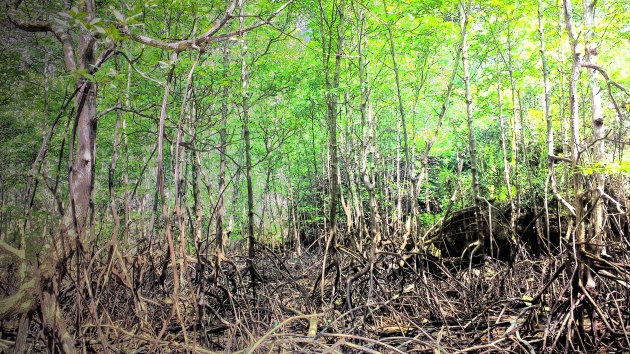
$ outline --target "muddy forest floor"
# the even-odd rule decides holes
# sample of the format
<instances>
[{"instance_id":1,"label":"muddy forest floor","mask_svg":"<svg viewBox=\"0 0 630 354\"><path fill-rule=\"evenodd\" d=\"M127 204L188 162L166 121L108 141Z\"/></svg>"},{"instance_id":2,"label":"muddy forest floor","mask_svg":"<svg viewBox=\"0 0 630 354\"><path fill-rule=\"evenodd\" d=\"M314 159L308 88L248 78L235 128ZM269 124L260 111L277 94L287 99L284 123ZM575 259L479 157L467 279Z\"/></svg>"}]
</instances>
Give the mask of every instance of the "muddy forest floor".
<instances>
[{"instance_id":1,"label":"muddy forest floor","mask_svg":"<svg viewBox=\"0 0 630 354\"><path fill-rule=\"evenodd\" d=\"M630 292L628 288L629 259L625 244L609 247L607 263L598 270L598 289L582 294L575 281L576 265L568 242L554 254L533 256L522 250L510 261L500 261L487 256L477 257L473 263L468 257L435 258L423 252L402 252L392 245L380 247L368 272L360 273L368 261L367 255L341 246L324 257L324 248L313 247L300 253L271 249L258 243L253 261L255 286L251 283L250 262L237 250L232 249L216 277L214 255L187 256L188 273L182 272L178 297L174 298L174 284L167 252L157 252L143 242L127 250L106 245L91 251L86 290L77 292L76 272L69 271L59 291L62 314L79 347L86 352L298 352L305 353L496 352L621 352L630 349ZM19 323L26 323L25 340L30 351L55 351L55 342L46 339L38 315L32 314L26 318L15 318L1 322L0 351L8 351L17 339ZM9 274L2 276L4 291L12 292Z\"/></svg>"}]
</instances>

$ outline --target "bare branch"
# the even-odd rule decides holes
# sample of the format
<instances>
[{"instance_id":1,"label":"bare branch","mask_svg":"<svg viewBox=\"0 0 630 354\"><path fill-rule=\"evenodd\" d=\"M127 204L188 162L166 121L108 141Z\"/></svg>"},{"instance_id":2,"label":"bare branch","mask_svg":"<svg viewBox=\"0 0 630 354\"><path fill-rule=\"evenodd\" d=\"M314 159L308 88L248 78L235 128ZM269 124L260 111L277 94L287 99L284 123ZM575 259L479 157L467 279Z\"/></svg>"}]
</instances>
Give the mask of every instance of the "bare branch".
<instances>
[{"instance_id":1,"label":"bare branch","mask_svg":"<svg viewBox=\"0 0 630 354\"><path fill-rule=\"evenodd\" d=\"M234 17L233 13L237 5L241 3L244 0L233 0L220 20L215 23L211 28L200 36L196 38L178 41L176 42L166 42L162 40L149 37L145 35L139 35L131 32L128 26L124 24L121 29L124 34L129 36L133 40L140 43L165 50L170 51L181 52L193 47L198 48L203 45L212 40L212 38L230 19Z\"/></svg>"},{"instance_id":2,"label":"bare branch","mask_svg":"<svg viewBox=\"0 0 630 354\"><path fill-rule=\"evenodd\" d=\"M617 114L620 121L621 122L623 118L621 111L617 102L612 93L611 86L614 86L622 91L627 95L630 95L624 87L617 83L611 80L609 76L604 69L597 65L589 62L583 62L580 64L584 67L592 69L599 72L603 76L607 83L608 94L615 108Z\"/></svg>"},{"instance_id":3,"label":"bare branch","mask_svg":"<svg viewBox=\"0 0 630 354\"><path fill-rule=\"evenodd\" d=\"M555 199L563 204L572 215L572 216L576 216L575 208L569 203L558 193L554 191L553 195Z\"/></svg>"},{"instance_id":4,"label":"bare branch","mask_svg":"<svg viewBox=\"0 0 630 354\"><path fill-rule=\"evenodd\" d=\"M118 51L115 53L123 56L128 62L131 68L142 77L150 81L155 83L161 87L165 87L165 82L154 79L150 77L146 74L138 69L133 65L133 62L124 52Z\"/></svg>"},{"instance_id":5,"label":"bare branch","mask_svg":"<svg viewBox=\"0 0 630 354\"><path fill-rule=\"evenodd\" d=\"M95 116L94 120L97 121L103 116L115 110L121 109L122 107L121 105L117 105L106 109L101 112L100 112Z\"/></svg>"},{"instance_id":6,"label":"bare branch","mask_svg":"<svg viewBox=\"0 0 630 354\"><path fill-rule=\"evenodd\" d=\"M582 62L582 66L588 68L598 71L604 78L607 82L608 84L616 87L628 95L628 91L621 85L613 81L603 68L595 64L587 62Z\"/></svg>"},{"instance_id":7,"label":"bare branch","mask_svg":"<svg viewBox=\"0 0 630 354\"><path fill-rule=\"evenodd\" d=\"M214 26L200 36L195 38L173 42L166 42L162 40L138 34L132 33L127 25L122 25L121 32L128 36L135 41L150 46L169 51L181 52L191 48L198 50L202 50L205 45L210 42L217 41L237 35L241 35L246 32L270 23L270 21L283 11L293 0L287 1L268 17L253 25L240 30L231 32L217 36L216 33L231 19L236 17L233 13L237 5L240 5L243 0L233 0L223 16Z\"/></svg>"},{"instance_id":8,"label":"bare branch","mask_svg":"<svg viewBox=\"0 0 630 354\"><path fill-rule=\"evenodd\" d=\"M553 161L555 162L559 161L568 162L566 163L571 163L572 161L570 158L559 156L551 154L548 154L548 158Z\"/></svg>"},{"instance_id":9,"label":"bare branch","mask_svg":"<svg viewBox=\"0 0 630 354\"><path fill-rule=\"evenodd\" d=\"M623 214L624 213L622 205L608 194L606 193L605 192L603 186L601 186L597 188L598 193L599 191L600 196L608 200L615 205L618 212Z\"/></svg>"}]
</instances>

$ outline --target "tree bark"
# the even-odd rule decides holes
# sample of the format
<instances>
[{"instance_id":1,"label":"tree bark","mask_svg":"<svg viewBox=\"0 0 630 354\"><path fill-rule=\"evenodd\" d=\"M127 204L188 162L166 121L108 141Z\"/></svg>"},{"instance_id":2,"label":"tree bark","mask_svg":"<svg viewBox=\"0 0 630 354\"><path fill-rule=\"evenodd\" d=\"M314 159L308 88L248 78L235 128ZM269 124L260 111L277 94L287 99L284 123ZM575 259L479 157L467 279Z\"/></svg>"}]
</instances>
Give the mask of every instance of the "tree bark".
<instances>
[{"instance_id":1,"label":"tree bark","mask_svg":"<svg viewBox=\"0 0 630 354\"><path fill-rule=\"evenodd\" d=\"M164 189L165 172L163 160L165 126L167 114L167 108L171 85L175 69L176 62L178 58L178 53L171 53L171 66L165 88L161 105L160 117L158 129L158 144L157 151L158 155L157 184L158 193L161 200L162 214L167 239L169 255L173 274L173 301L170 313L167 319L163 324L154 344L154 348L162 336L165 332L170 321L175 313L179 311L178 300L179 302L180 279L177 267L176 253L169 218L169 213L167 208L165 188ZM156 206L157 208L158 202L156 197Z\"/></svg>"},{"instance_id":2,"label":"tree bark","mask_svg":"<svg viewBox=\"0 0 630 354\"><path fill-rule=\"evenodd\" d=\"M246 60L247 49L246 51L245 40L241 47L241 77L242 111L242 125L243 137L245 145L245 162L247 193L247 226L248 248L248 266L250 275L252 295L255 302L256 299L256 278L253 260L255 256L254 213L254 203L252 177L251 142L249 123L249 74L250 76ZM244 21L245 5L241 3L241 16L239 20L239 29L244 30Z\"/></svg>"},{"instance_id":3,"label":"tree bark","mask_svg":"<svg viewBox=\"0 0 630 354\"><path fill-rule=\"evenodd\" d=\"M66 243L65 247L59 249L68 250L63 255L55 254L55 246L48 254L40 267L47 267L38 276L41 290L39 301L44 331L58 342L64 352L75 352L74 341L68 331L60 312L57 296L58 286L65 272L55 272L59 268L64 269L68 260L75 254L80 263L86 245L86 231L87 219L92 202L91 198L94 182L95 148L97 126L96 115L96 84L88 81L86 77L82 76L75 80L77 92L75 99L75 108L78 113L75 117L68 161L69 168L70 216L62 221L60 236L53 239L53 244ZM46 22L35 20L24 20L18 13L19 2L9 2L7 9L8 18L17 27L28 32L51 32L62 45L66 71L73 72L79 70L94 72L111 54L109 50L102 51L97 64L95 37L89 31L83 30L78 34L78 45L74 45L70 29L54 22ZM93 0L86 0L79 5L79 10L86 13L86 20L90 22L95 16L95 4Z\"/></svg>"},{"instance_id":4,"label":"tree bark","mask_svg":"<svg viewBox=\"0 0 630 354\"><path fill-rule=\"evenodd\" d=\"M324 24L326 22L323 6L320 1L322 32L322 41L323 51L322 62L325 68L325 79L327 91L326 96L327 111L328 139L328 146L330 157L329 173L330 179L330 194L328 228L328 236L322 268L322 274L321 293L322 299L324 292L324 281L326 265L326 260L329 249L336 258L337 234L337 207L339 198L338 167L337 122L337 100L340 77L341 61L344 45L344 22L345 0L341 0L333 9L330 32L334 32L336 44L334 46L332 38L328 43L324 38ZM334 70L331 76L330 60L331 53L334 49ZM336 20L336 26L332 25Z\"/></svg>"},{"instance_id":5,"label":"tree bark","mask_svg":"<svg viewBox=\"0 0 630 354\"><path fill-rule=\"evenodd\" d=\"M415 186L415 182L417 178L415 174L415 167L409 150L409 141L404 107L401 90L398 66L397 63L393 36L390 24L387 24L387 30L389 46L395 77L397 100L403 134L403 148L405 159L405 173L410 181L409 186L411 194L411 214L407 220L405 227L407 228L404 237L405 245L410 239L415 245L414 235L414 231L417 226L416 219L418 215L418 204ZM387 5L383 3L385 13L387 16Z\"/></svg>"},{"instance_id":6,"label":"tree bark","mask_svg":"<svg viewBox=\"0 0 630 354\"><path fill-rule=\"evenodd\" d=\"M224 191L226 187L226 180L225 176L227 164L226 152L227 138L228 94L229 86L224 84L222 92L221 117L221 127L219 131L220 140L219 153L219 177L218 186L217 215L215 232L217 260L216 267L217 273L221 266L221 262L224 258L225 246L227 241L224 232L224 220L226 212L224 201ZM225 45L223 49L224 80L228 78L229 58L229 46Z\"/></svg>"},{"instance_id":7,"label":"tree bark","mask_svg":"<svg viewBox=\"0 0 630 354\"><path fill-rule=\"evenodd\" d=\"M514 169L514 178L513 182L515 186L516 194L516 204L510 216L510 224L514 225L519 216L521 204L520 173L519 163L518 165L520 151L519 144L519 135L522 128L520 124L519 114L517 106L517 92L512 61L512 49L510 25L511 23L511 18L507 17L507 45L508 47L507 60L504 59L506 65L507 65L510 81L511 102L512 110L511 122L512 128L512 137L511 142L512 154L511 165Z\"/></svg>"},{"instance_id":8,"label":"tree bark","mask_svg":"<svg viewBox=\"0 0 630 354\"><path fill-rule=\"evenodd\" d=\"M550 89L549 72L546 57L545 32L544 27L543 0L537 0L538 28L539 37L543 79L543 118L546 122L547 134L547 154L548 158L547 167L547 176L545 184L544 200L545 218L545 232L546 236L545 240L546 244L547 252L551 254L550 235L550 223L548 199L549 194L548 190L549 182L552 178L555 186L555 162L551 156L554 154L554 134L552 120L550 113L550 102L549 93Z\"/></svg>"},{"instance_id":9,"label":"tree bark","mask_svg":"<svg viewBox=\"0 0 630 354\"><path fill-rule=\"evenodd\" d=\"M577 88L582 60L582 54L578 50L578 38L576 34L573 22L573 10L571 0L563 0L563 8L565 20L565 24L568 35L571 48L572 58L572 68L569 80L569 90L571 141L571 170L576 171L579 166L580 158L580 148L581 142L579 132L580 127L579 106L579 98ZM573 172L573 179L575 218L576 222L573 242L576 249L575 259L579 267L579 272L576 281L578 286L574 286L574 292L579 291L580 285L585 283L590 286L594 284L592 272L588 268L587 261L584 255L587 248L586 227L584 220L586 216L585 204L584 202L585 194L583 177L579 173Z\"/></svg>"},{"instance_id":10,"label":"tree bark","mask_svg":"<svg viewBox=\"0 0 630 354\"><path fill-rule=\"evenodd\" d=\"M603 114L601 89L596 78L595 70L588 68L587 71L590 90L591 115L593 130L593 136L592 161L595 165L604 161L604 144L605 128ZM587 242L585 250L597 257L601 255L603 247L604 237L604 223L605 219L604 200L600 197L599 193L592 193L591 201L592 213L592 227L588 229ZM594 29L596 25L596 21L595 6L598 1L590 0L583 0L584 34L585 64L597 65L598 50L595 41L595 36ZM596 171L593 174L594 185L592 190L604 190L604 175ZM595 280L591 271L589 271L586 287L593 288L596 286Z\"/></svg>"},{"instance_id":11,"label":"tree bark","mask_svg":"<svg viewBox=\"0 0 630 354\"><path fill-rule=\"evenodd\" d=\"M510 179L510 169L511 165L509 164L507 155L506 138L506 134L505 119L503 115L502 104L502 91L500 83L497 86L498 106L498 110L501 134L501 138L502 156L504 168L504 177L506 185L507 194L510 205L511 214L510 221L510 226L513 230L515 229L514 218L512 215L515 215L515 206L512 191L512 187ZM499 77L499 82L501 80Z\"/></svg>"},{"instance_id":12,"label":"tree bark","mask_svg":"<svg viewBox=\"0 0 630 354\"><path fill-rule=\"evenodd\" d=\"M467 10L460 4L460 15L463 19L461 24L462 30L462 62L464 74L463 78L465 89L466 110L468 130L468 140L472 181L472 196L475 207L477 234L479 243L481 243L482 236L481 233L482 228L480 224L481 220L480 214L479 195L479 189L477 171L477 167L476 144L473 125L474 121L473 110L473 104L470 85L470 78L468 56L468 33L464 30L468 23L468 15Z\"/></svg>"}]
</instances>

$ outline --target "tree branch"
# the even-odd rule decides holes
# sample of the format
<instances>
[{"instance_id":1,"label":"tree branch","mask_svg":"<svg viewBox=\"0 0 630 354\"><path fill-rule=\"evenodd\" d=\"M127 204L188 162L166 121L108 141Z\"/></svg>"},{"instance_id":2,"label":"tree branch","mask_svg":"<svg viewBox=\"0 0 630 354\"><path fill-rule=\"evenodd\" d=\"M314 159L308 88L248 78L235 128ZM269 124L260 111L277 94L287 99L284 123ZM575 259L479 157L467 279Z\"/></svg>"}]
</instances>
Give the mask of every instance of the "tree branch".
<instances>
[{"instance_id":1,"label":"tree branch","mask_svg":"<svg viewBox=\"0 0 630 354\"><path fill-rule=\"evenodd\" d=\"M604 78L607 82L608 84L616 87L628 95L628 91L621 85L613 81L603 68L595 64L588 62L582 62L582 66L588 68L598 71Z\"/></svg>"},{"instance_id":2,"label":"tree branch","mask_svg":"<svg viewBox=\"0 0 630 354\"><path fill-rule=\"evenodd\" d=\"M559 156L551 154L548 154L548 158L553 161L555 162L559 161L568 162L566 163L571 163L572 161L570 158Z\"/></svg>"},{"instance_id":3,"label":"tree branch","mask_svg":"<svg viewBox=\"0 0 630 354\"><path fill-rule=\"evenodd\" d=\"M106 109L100 112L95 116L94 120L97 121L103 116L115 110L121 109L122 107L121 105L117 105Z\"/></svg>"},{"instance_id":4,"label":"tree branch","mask_svg":"<svg viewBox=\"0 0 630 354\"><path fill-rule=\"evenodd\" d=\"M612 93L611 86L615 86L627 95L630 95L624 87L610 79L610 77L603 68L595 64L588 62L583 62L580 64L584 67L592 69L599 72L603 76L607 83L608 94L615 108L615 110L621 122L623 118L621 111L617 102Z\"/></svg>"},{"instance_id":5,"label":"tree branch","mask_svg":"<svg viewBox=\"0 0 630 354\"><path fill-rule=\"evenodd\" d=\"M201 46L212 40L212 37L233 17L233 13L237 5L242 3L243 0L233 0L227 9L223 17L208 30L199 37L175 42L166 42L162 40L149 37L150 36L136 34L131 32L127 24L123 24L121 31L135 41L147 45L169 51L181 52L190 48L198 49Z\"/></svg>"},{"instance_id":6,"label":"tree branch","mask_svg":"<svg viewBox=\"0 0 630 354\"><path fill-rule=\"evenodd\" d=\"M28 21L23 19L18 16L17 11L17 7L21 2L21 0L17 0L8 3L7 8L7 13L9 21L17 27L25 31L30 32L51 32L55 34L62 30L51 22L37 21L32 20Z\"/></svg>"},{"instance_id":7,"label":"tree branch","mask_svg":"<svg viewBox=\"0 0 630 354\"><path fill-rule=\"evenodd\" d=\"M7 6L7 15L10 22L20 29L29 32L50 32L63 44L64 60L67 70L71 71L77 69L73 43L70 34L66 31L68 29L50 22L27 20L23 19L18 15L17 8L22 0L10 1Z\"/></svg>"},{"instance_id":8,"label":"tree branch","mask_svg":"<svg viewBox=\"0 0 630 354\"><path fill-rule=\"evenodd\" d=\"M241 35L244 33L267 24L287 7L294 0L289 0L282 5L274 12L270 16L251 26L243 29L216 36L216 33L231 19L235 17L233 13L237 5L241 5L243 0L233 0L223 16L214 26L200 36L192 39L181 40L174 42L166 42L162 40L153 38L143 35L132 33L126 23L121 27L121 31L135 41L146 45L169 51L181 52L191 48L201 50L208 42L217 41L237 35Z\"/></svg>"},{"instance_id":9,"label":"tree branch","mask_svg":"<svg viewBox=\"0 0 630 354\"><path fill-rule=\"evenodd\" d=\"M165 87L165 82L154 79L150 77L145 73L136 68L133 64L133 62L125 53L121 51L117 51L116 54L119 54L123 56L128 62L131 68L142 77L150 81L155 83L161 87Z\"/></svg>"},{"instance_id":10,"label":"tree branch","mask_svg":"<svg viewBox=\"0 0 630 354\"><path fill-rule=\"evenodd\" d=\"M608 200L615 205L618 212L623 214L624 213L622 205L608 194L606 193L605 192L603 186L596 188L600 195L600 197L603 197Z\"/></svg>"},{"instance_id":11,"label":"tree branch","mask_svg":"<svg viewBox=\"0 0 630 354\"><path fill-rule=\"evenodd\" d=\"M558 201L562 203L569 211L575 218L576 215L575 208L569 203L556 191L553 192L553 197Z\"/></svg>"}]
</instances>

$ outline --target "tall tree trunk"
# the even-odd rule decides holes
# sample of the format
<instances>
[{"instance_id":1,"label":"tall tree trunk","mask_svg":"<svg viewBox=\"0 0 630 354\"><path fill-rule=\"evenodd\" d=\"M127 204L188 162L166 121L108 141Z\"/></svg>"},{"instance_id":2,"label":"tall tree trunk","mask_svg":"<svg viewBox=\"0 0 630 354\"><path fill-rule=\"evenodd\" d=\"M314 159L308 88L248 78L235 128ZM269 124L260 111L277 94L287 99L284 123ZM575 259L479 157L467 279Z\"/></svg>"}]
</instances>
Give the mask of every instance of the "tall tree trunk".
<instances>
[{"instance_id":1,"label":"tall tree trunk","mask_svg":"<svg viewBox=\"0 0 630 354\"><path fill-rule=\"evenodd\" d=\"M77 229L80 242L85 242L86 223L91 203L91 198L94 181L94 160L97 124L96 119L96 85L87 83L85 90L77 95L76 104L78 108L79 114L75 123L76 145L74 160L71 173L71 204L76 229ZM89 34L80 34L78 52L81 53L79 57L79 69L89 71L95 63L94 53L95 45L93 37ZM82 86L87 79L81 77L76 86Z\"/></svg>"},{"instance_id":2,"label":"tall tree trunk","mask_svg":"<svg viewBox=\"0 0 630 354\"><path fill-rule=\"evenodd\" d=\"M511 117L512 133L511 145L512 149L512 162L511 164L514 169L514 178L513 182L515 186L516 194L516 207L512 211L510 218L510 224L515 226L515 221L519 216L521 204L520 172L519 163L519 155L520 151L519 146L519 136L521 128L517 104L517 91L514 76L514 72L512 60L512 49L510 25L511 23L511 18L507 17L507 43L508 49L506 66L507 65L510 80L512 115Z\"/></svg>"},{"instance_id":3,"label":"tall tree trunk","mask_svg":"<svg viewBox=\"0 0 630 354\"><path fill-rule=\"evenodd\" d=\"M347 205L348 229L347 231L349 236L353 237L357 236L353 233L357 230L357 226L360 224L359 215L357 212L357 193L354 182L355 178L355 171L354 160L356 151L353 147L355 143L353 139L354 135L350 130L352 126L351 124L346 124L345 129L347 151L346 160L347 182L348 195L346 203ZM351 117L353 113L351 108L349 95L346 100L348 109L346 116Z\"/></svg>"},{"instance_id":4,"label":"tall tree trunk","mask_svg":"<svg viewBox=\"0 0 630 354\"><path fill-rule=\"evenodd\" d=\"M371 104L369 102L369 81L367 77L365 55L364 30L364 21L361 13L359 21L358 50L358 62L360 86L361 87L360 106L362 138L361 149L361 172L363 179L364 186L368 193L370 208L370 226L369 230L370 250L368 257L368 261L359 272L349 277L346 287L346 301L352 314L353 307L351 296L351 288L354 281L369 271L370 273L370 285L366 301L370 301L373 290L373 281L372 274L377 246L380 241L381 235L381 220L376 195L376 182L370 165L374 165L374 122L372 116ZM366 106L369 106L369 111L366 113Z\"/></svg>"},{"instance_id":5,"label":"tall tree trunk","mask_svg":"<svg viewBox=\"0 0 630 354\"><path fill-rule=\"evenodd\" d=\"M202 183L200 169L201 171L201 161L198 150L193 142L193 149L191 152L192 156L192 181L193 197L194 221L193 225L194 235L193 239L198 250L202 248L202 231L203 209L203 204L201 198L201 194L200 187ZM196 136L193 141L197 141Z\"/></svg>"},{"instance_id":6,"label":"tall tree trunk","mask_svg":"<svg viewBox=\"0 0 630 354\"><path fill-rule=\"evenodd\" d=\"M380 239L381 234L380 229L380 215L375 193L376 183L374 175L370 167L370 159L374 166L375 137L374 130L375 128L369 96L370 87L369 84L365 54L367 42L364 37L363 24L362 22L360 28L358 47L359 57L359 70L361 93L361 98L360 109L362 129L362 156L361 171L365 187L368 192L370 207L370 235L371 243L369 260L371 268L373 265L373 259L375 255L376 246ZM365 111L369 105L369 111Z\"/></svg>"},{"instance_id":7,"label":"tall tree trunk","mask_svg":"<svg viewBox=\"0 0 630 354\"><path fill-rule=\"evenodd\" d=\"M180 252L182 259L182 268L179 275L182 277L182 283L184 277L189 286L195 316L195 320L192 331L196 331L196 326L199 316L196 298L191 279L188 264L186 249L186 241L184 217L184 210L186 206L185 176L183 176L183 166L186 153L182 145L184 120L187 112L190 117L192 108L189 107L187 100L189 92L192 90L193 76L201 55L201 51L199 51L188 74L184 89L183 97L178 122L174 156L175 160L174 172L176 201L175 202L175 211L178 223L179 233ZM182 322L182 331L184 340L188 345L188 338L184 324Z\"/></svg>"},{"instance_id":8,"label":"tall tree trunk","mask_svg":"<svg viewBox=\"0 0 630 354\"><path fill-rule=\"evenodd\" d=\"M566 105L565 92L566 74L560 65L558 70L561 80L560 86L559 113L562 124L562 152L564 156L568 156L571 148L568 141L568 131L566 119ZM562 197L558 189L554 165L548 177L552 190L555 199L560 203L575 217L575 207L572 205ZM562 32L564 20L562 0L560 0L558 7L558 18L557 20L558 32ZM564 59L564 43L563 36L559 36L560 44L558 47L558 57ZM550 153L548 150L548 156L551 159L561 161L571 162L571 160L566 158L561 159L555 156L553 148ZM561 235L562 233L562 224L558 217L558 224ZM568 179L568 168L566 173L563 179L566 183ZM550 140L548 134L548 149ZM553 140L553 133L552 131L551 139ZM550 101L548 100L547 104L549 105ZM562 248L562 243L559 244Z\"/></svg>"},{"instance_id":9,"label":"tall tree trunk","mask_svg":"<svg viewBox=\"0 0 630 354\"><path fill-rule=\"evenodd\" d=\"M86 245L86 231L87 219L91 205L91 199L94 182L95 148L97 126L96 117L96 85L83 76L76 79L75 86L78 90L75 101L75 108L78 114L74 121L73 131L68 159L69 177L70 211L64 219L61 228L61 237L56 237L53 241L54 245L48 253L39 268L40 296L40 307L44 332L48 336L55 339L64 352L75 352L73 339L68 331L61 314L57 297L59 284L66 272L56 272L60 268L65 268L65 264L75 253L79 268ZM17 27L30 32L52 32L62 45L65 67L70 73L81 69L91 73L96 68L96 40L92 34L87 31L81 31L78 35L78 43L75 48L70 31L51 22L29 21L22 18L17 11L20 2L9 2L7 6L8 19ZM93 0L87 0L79 4L79 11L86 13L85 20L90 22L95 16L95 4ZM53 250L65 249L64 254L58 254ZM101 55L108 55L106 50ZM79 287L84 282L80 281Z\"/></svg>"},{"instance_id":10,"label":"tall tree trunk","mask_svg":"<svg viewBox=\"0 0 630 354\"><path fill-rule=\"evenodd\" d=\"M331 186L330 190L329 233L332 240L336 237L337 227L336 217L337 215L337 205L339 197L338 164L337 126L337 94L335 91L339 86L341 54L343 49L343 35L340 28L337 39L337 51L335 55L335 67L332 82L328 74L326 80L329 91L327 95L328 116L329 136L329 142ZM339 10L340 23L342 22L343 14L343 2Z\"/></svg>"},{"instance_id":11,"label":"tall tree trunk","mask_svg":"<svg viewBox=\"0 0 630 354\"><path fill-rule=\"evenodd\" d=\"M462 57L462 52L464 47L465 39L467 35L467 17L462 17L460 20L460 39L457 47L455 61L443 100L440 112L437 119L437 125L430 139L426 141L422 157L422 166L420 174L417 178L415 190L418 196L424 179L429 174L429 156L434 143L436 141L443 123L447 110L450 98L454 85L456 76L459 66L459 62ZM424 204L428 206L429 204L428 199ZM428 198L428 192L424 195Z\"/></svg>"},{"instance_id":12,"label":"tall tree trunk","mask_svg":"<svg viewBox=\"0 0 630 354\"><path fill-rule=\"evenodd\" d=\"M501 134L502 157L503 161L504 169L504 177L506 185L508 199L510 204L511 215L510 220L510 227L515 231L514 217L511 216L515 214L515 207L512 190L512 187L510 179L510 169L511 165L509 164L507 155L506 138L506 132L505 119L503 115L502 104L502 91L499 78L499 83L497 86L498 106L498 110Z\"/></svg>"},{"instance_id":13,"label":"tall tree trunk","mask_svg":"<svg viewBox=\"0 0 630 354\"><path fill-rule=\"evenodd\" d=\"M325 79L327 91L326 96L328 133L329 137L328 148L330 156L329 172L330 178L330 196L328 226L328 238L326 245L324 260L322 267L321 292L322 299L324 292L324 281L327 255L330 248L332 253L336 258L337 216L337 206L339 197L338 168L337 122L337 89L339 86L341 63L341 57L343 52L344 38L344 22L345 0L341 0L333 9L332 19L330 22L330 32L334 31L335 45L333 47L333 39L322 41L323 49L323 64L325 68ZM322 5L320 3L322 30L322 39L324 35L324 24L326 21ZM334 64L334 70L331 76L330 63L330 57L333 50L335 59ZM336 26L331 24L336 22Z\"/></svg>"},{"instance_id":14,"label":"tall tree trunk","mask_svg":"<svg viewBox=\"0 0 630 354\"><path fill-rule=\"evenodd\" d=\"M126 120L125 114L122 117L122 130L124 149L125 159L124 186L124 240L125 244L129 244L129 229L131 225L131 215L129 183L129 157L128 138ZM129 63L127 70L127 92L130 92L131 82L131 63ZM129 109L130 103L129 94L125 94L125 107Z\"/></svg>"},{"instance_id":15,"label":"tall tree trunk","mask_svg":"<svg viewBox=\"0 0 630 354\"><path fill-rule=\"evenodd\" d=\"M252 177L251 144L249 125L249 72L246 60L247 51L244 42L241 48L241 72L242 106L242 123L243 137L245 145L245 161L247 192L247 224L248 246L248 266L250 275L252 295L255 302L256 300L256 278L253 260L255 256L254 221L254 203ZM239 20L239 27L242 31L244 24L245 3L241 4L241 16Z\"/></svg>"},{"instance_id":16,"label":"tall tree trunk","mask_svg":"<svg viewBox=\"0 0 630 354\"><path fill-rule=\"evenodd\" d=\"M396 177L397 199L396 220L396 224L399 226L403 219L403 206L402 177L402 173L401 169L402 165L401 145L400 122L399 116L397 116L396 123Z\"/></svg>"},{"instance_id":17,"label":"tall tree trunk","mask_svg":"<svg viewBox=\"0 0 630 354\"><path fill-rule=\"evenodd\" d=\"M460 15L463 19L461 24L462 30L462 62L464 74L463 78L465 89L466 110L468 130L468 136L470 163L472 182L472 196L475 207L476 223L478 239L478 243L477 247L480 247L482 236L481 220L479 200L479 189L477 171L477 167L476 144L473 125L474 121L473 113L471 89L468 56L468 35L464 28L468 25L468 14L463 5L460 5Z\"/></svg>"},{"instance_id":18,"label":"tall tree trunk","mask_svg":"<svg viewBox=\"0 0 630 354\"><path fill-rule=\"evenodd\" d=\"M597 191L603 191L604 185L604 175L596 171L593 175L594 182L593 191L590 202L592 209L592 217L591 228L589 228L588 241L586 246L586 250L597 257L601 255L604 239L604 220L605 216L604 203L603 199ZM591 114L593 129L593 139L592 162L596 164L604 161L604 143L605 129L602 105L601 89L595 76L595 70L591 69L587 69L588 75L588 80L590 88ZM588 0L583 0L584 32L585 58L585 62L593 65L597 64L598 51L595 39L594 29L596 25L596 21L595 6L598 1ZM589 271L587 286L593 288L596 286L592 273Z\"/></svg>"},{"instance_id":19,"label":"tall tree trunk","mask_svg":"<svg viewBox=\"0 0 630 354\"><path fill-rule=\"evenodd\" d=\"M221 261L224 259L225 246L227 241L224 232L224 220L226 212L224 201L224 197L226 185L226 180L225 176L227 163L226 152L227 138L228 94L229 86L224 84L222 92L221 117L221 126L219 132L220 139L219 154L220 161L219 166L218 196L217 205L216 227L215 230L217 262L215 268L217 272L221 269ZM223 48L224 79L228 79L229 57L229 46L225 45Z\"/></svg>"},{"instance_id":20,"label":"tall tree trunk","mask_svg":"<svg viewBox=\"0 0 630 354\"><path fill-rule=\"evenodd\" d=\"M416 219L418 215L418 203L415 186L416 177L414 169L414 165L409 149L409 141L404 107L401 90L399 72L397 62L393 36L390 23L386 25L390 52L393 67L396 85L396 89L398 108L400 116L400 122L402 126L403 136L403 149L405 157L405 173L410 181L409 186L411 197L411 216L407 219L406 230L404 237L404 241L405 245L410 239L415 245L415 241L414 237L417 226ZM385 13L387 14L387 5L383 3Z\"/></svg>"},{"instance_id":21,"label":"tall tree trunk","mask_svg":"<svg viewBox=\"0 0 630 354\"><path fill-rule=\"evenodd\" d=\"M550 102L549 93L550 89L549 72L546 58L546 54L543 6L543 0L537 0L538 28L539 37L543 79L543 118L546 122L547 134L547 154L548 158L547 167L547 176L545 184L545 189L544 196L546 247L548 253L551 253L550 236L550 223L548 199L548 189L549 181L553 178L555 184L555 162L552 156L554 151L554 134L552 122L552 118L550 114Z\"/></svg>"},{"instance_id":22,"label":"tall tree trunk","mask_svg":"<svg viewBox=\"0 0 630 354\"><path fill-rule=\"evenodd\" d=\"M115 128L114 135L112 159L109 170L109 176L108 181L110 200L110 208L112 216L114 223L112 231L111 243L117 244L118 238L118 234L120 223L120 217L118 213L116 201L115 190L115 183L114 179L116 166L118 158L118 153L120 142L121 114L119 110L117 116Z\"/></svg>"},{"instance_id":23,"label":"tall tree trunk","mask_svg":"<svg viewBox=\"0 0 630 354\"><path fill-rule=\"evenodd\" d=\"M173 303L171 307L171 311L167 319L164 323L158 335L158 341L165 332L170 321L176 311L179 318L179 306L178 306L180 286L179 275L177 267L176 253L169 218L169 213L167 209L166 196L164 185L164 172L165 172L163 160L165 125L167 114L167 109L171 85L175 69L176 62L178 58L178 54L174 51L171 56L171 66L165 88L161 106L160 117L158 129L158 144L157 151L158 155L157 184L158 193L161 200L162 212L162 216L164 220L164 226L167 238L169 254L173 276ZM155 206L159 204L156 197Z\"/></svg>"},{"instance_id":24,"label":"tall tree trunk","mask_svg":"<svg viewBox=\"0 0 630 354\"><path fill-rule=\"evenodd\" d=\"M580 127L579 112L579 99L577 88L582 60L582 55L578 50L578 38L576 34L572 18L573 10L571 0L563 0L563 7L565 20L565 24L571 46L572 60L572 67L571 74L569 78L569 90L571 137L571 171L576 171L579 165L580 151L581 142L579 132ZM576 223L574 232L575 234L573 242L577 249L577 254L574 255L579 267L579 274L576 280L578 284L574 287L574 291L579 291L580 286L584 283L592 285L592 275L588 268L584 254L586 250L586 227L584 221L586 214L584 202L585 193L583 177L578 173L573 173L574 202Z\"/></svg>"}]
</instances>

